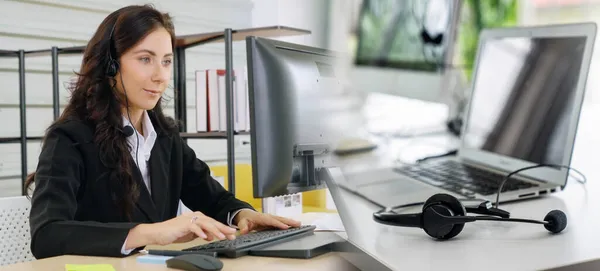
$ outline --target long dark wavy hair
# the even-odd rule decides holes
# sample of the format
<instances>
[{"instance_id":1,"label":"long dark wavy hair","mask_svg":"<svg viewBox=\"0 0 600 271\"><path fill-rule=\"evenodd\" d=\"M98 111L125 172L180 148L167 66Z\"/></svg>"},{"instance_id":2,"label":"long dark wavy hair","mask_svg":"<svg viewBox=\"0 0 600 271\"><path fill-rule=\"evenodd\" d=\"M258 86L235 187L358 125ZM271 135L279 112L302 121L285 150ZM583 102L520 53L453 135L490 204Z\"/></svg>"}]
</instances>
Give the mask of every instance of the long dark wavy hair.
<instances>
[{"instance_id":1,"label":"long dark wavy hair","mask_svg":"<svg viewBox=\"0 0 600 271\"><path fill-rule=\"evenodd\" d=\"M57 126L71 120L81 120L95 125L94 143L98 146L101 160L104 165L111 170L110 178L111 197L127 218L131 221L131 213L139 195L139 188L133 177L131 164L127 161L131 157L130 148L122 131L122 113L121 109L125 104L124 95L119 93L115 87L116 81L107 75L106 69L109 58L109 49L112 58L118 61L119 57L134 46L150 33L156 29L163 27L170 33L172 43L174 48L176 40L173 23L169 14L159 12L150 5L134 5L121 8L112 13L104 19L87 45L84 53L81 67L77 79L71 87L71 96L69 102L60 117L47 128L46 134ZM176 122L163 114L161 98L154 109L150 113L156 118L158 125L157 129L170 133L177 132ZM25 186L27 190L35 180L35 172L27 176Z\"/></svg>"}]
</instances>

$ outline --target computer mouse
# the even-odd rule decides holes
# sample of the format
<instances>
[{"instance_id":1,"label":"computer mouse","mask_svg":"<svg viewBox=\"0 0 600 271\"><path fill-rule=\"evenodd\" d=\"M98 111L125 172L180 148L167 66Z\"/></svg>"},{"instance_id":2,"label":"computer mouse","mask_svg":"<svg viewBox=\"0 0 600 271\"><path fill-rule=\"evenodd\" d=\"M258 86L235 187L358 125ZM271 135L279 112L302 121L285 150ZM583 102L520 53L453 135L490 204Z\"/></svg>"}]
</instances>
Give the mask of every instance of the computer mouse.
<instances>
[{"instance_id":1,"label":"computer mouse","mask_svg":"<svg viewBox=\"0 0 600 271\"><path fill-rule=\"evenodd\" d=\"M177 269L189 271L217 271L222 270L223 266L222 261L215 257L199 254L186 254L174 257L166 261L167 267Z\"/></svg>"}]
</instances>

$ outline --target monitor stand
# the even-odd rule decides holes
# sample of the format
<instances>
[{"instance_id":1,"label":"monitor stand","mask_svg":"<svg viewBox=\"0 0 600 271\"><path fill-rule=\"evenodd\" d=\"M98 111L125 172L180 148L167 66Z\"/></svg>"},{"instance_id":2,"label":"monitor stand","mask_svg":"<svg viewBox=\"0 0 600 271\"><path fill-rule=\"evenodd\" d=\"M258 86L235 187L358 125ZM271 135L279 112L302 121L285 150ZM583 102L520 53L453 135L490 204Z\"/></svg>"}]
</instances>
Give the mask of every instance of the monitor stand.
<instances>
[{"instance_id":1,"label":"monitor stand","mask_svg":"<svg viewBox=\"0 0 600 271\"><path fill-rule=\"evenodd\" d=\"M334 232L314 232L313 234L270 246L262 248L250 250L248 254L255 256L279 257L288 258L294 258L309 259L326 253L335 251L336 245L346 242L344 238Z\"/></svg>"},{"instance_id":2,"label":"monitor stand","mask_svg":"<svg viewBox=\"0 0 600 271\"><path fill-rule=\"evenodd\" d=\"M308 259L330 252L336 251L336 248L348 241L339 234L345 235L345 232L338 233L331 231L315 231L311 234L305 235L290 239L284 242L251 249L248 253L249 255L258 256L293 258ZM301 169L303 169L302 177L298 183L302 186L308 187L315 186L327 188L327 182L331 182L332 177L328 168L321 168L315 171L314 160L315 154L321 154L325 152L327 145L321 144L315 144L311 145L297 145L295 149L296 158L300 158L301 162Z\"/></svg>"},{"instance_id":3,"label":"monitor stand","mask_svg":"<svg viewBox=\"0 0 600 271\"><path fill-rule=\"evenodd\" d=\"M323 180L325 172L323 167L316 166L318 160L326 159L330 149L329 144L317 143L313 143L311 144L298 144L294 145L293 154L293 158L294 164L292 172L291 180L287 187L288 193L295 193L316 190L326 188L325 181Z\"/></svg>"}]
</instances>

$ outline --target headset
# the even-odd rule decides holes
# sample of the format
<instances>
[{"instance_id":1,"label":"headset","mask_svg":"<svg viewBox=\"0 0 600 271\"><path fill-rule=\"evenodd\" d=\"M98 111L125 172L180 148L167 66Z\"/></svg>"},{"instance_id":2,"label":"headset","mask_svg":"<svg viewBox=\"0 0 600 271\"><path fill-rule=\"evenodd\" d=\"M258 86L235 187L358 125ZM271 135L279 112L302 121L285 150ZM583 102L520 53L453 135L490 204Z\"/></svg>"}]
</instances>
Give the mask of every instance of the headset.
<instances>
[{"instance_id":1,"label":"headset","mask_svg":"<svg viewBox=\"0 0 600 271\"><path fill-rule=\"evenodd\" d=\"M425 233L434 238L440 240L445 240L450 239L458 235L463 229L465 223L485 220L490 221L513 222L540 224L544 225L545 229L552 233L557 234L564 230L567 225L567 217L565 213L559 210L553 210L546 214L543 220L539 220L515 218L509 218L510 214L498 208L499 204L499 195L504 185L512 175L525 170L542 167L567 168L576 172L582 176L582 179L578 181L585 185L586 179L582 173L568 166L548 164L539 164L516 170L506 175L499 186L495 207L491 208L488 200L484 202L475 208L467 208L455 197L449 194L439 193L432 196L424 202L421 213L400 214L393 211L394 208L398 208L419 205L423 203L413 203L395 207L383 209L374 213L373 218L376 222L387 225L406 227L415 227L423 229ZM486 214L481 216L467 216L468 212L473 213Z\"/></svg>"},{"instance_id":2,"label":"headset","mask_svg":"<svg viewBox=\"0 0 600 271\"><path fill-rule=\"evenodd\" d=\"M426 18L430 8L432 4L430 0L428 0L423 4L425 8L420 17L416 15L415 8L417 1L412 2L411 12L416 24L420 26L419 35L420 39L423 44L423 48L422 52L424 57L427 59L427 48L429 48L430 54L434 55L434 51L439 47L442 46L445 40L445 33L450 29L451 21L451 14L446 20L443 29L436 29L439 31L433 31L426 23ZM445 4L452 5L448 7L448 11L452 11L454 9L459 7L454 7L455 3L449 2ZM438 19L440 23L443 22L442 19ZM436 63L436 64L440 65L440 63Z\"/></svg>"},{"instance_id":3,"label":"headset","mask_svg":"<svg viewBox=\"0 0 600 271\"><path fill-rule=\"evenodd\" d=\"M109 46L107 54L106 73L105 71L107 77L112 78L116 76L118 72L119 68L119 63L116 59L112 57L113 39L113 33L115 29L117 22L116 18L115 21L111 29L109 37ZM135 164L139 167L138 157L139 143L139 139L137 135L137 131L130 125L126 125L123 129L117 128L121 133L127 137L132 136L135 132L136 136L136 151ZM130 116L129 109L128 100L125 87L123 81L122 74L120 74L121 83L125 94L126 105L127 115L129 122L132 123Z\"/></svg>"},{"instance_id":4,"label":"headset","mask_svg":"<svg viewBox=\"0 0 600 271\"><path fill-rule=\"evenodd\" d=\"M416 227L421 228L430 236L436 239L445 240L455 237L463 230L465 223L483 220L493 221L514 222L541 224L549 231L553 233L558 233L565 229L567 224L567 218L564 212L557 210L552 210L545 216L543 221L538 220L511 218L490 215L484 216L467 216L467 212L464 207L458 199L448 194L439 193L432 196L425 202L422 213L404 214L399 214L386 209L373 214L374 220L382 224L405 227Z\"/></svg>"},{"instance_id":5,"label":"headset","mask_svg":"<svg viewBox=\"0 0 600 271\"><path fill-rule=\"evenodd\" d=\"M438 46L442 44L444 40L444 32L448 30L450 23L450 17L446 20L444 29L438 33L434 35L431 34L431 30L426 24L426 15L429 11L429 9L432 5L431 0L427 0L424 5L425 9L422 14L419 22L421 29L419 34L423 43L426 44L430 44L434 46ZM416 14L414 14L414 11L416 3L414 1L412 4L413 14L416 18ZM450 10L457 7L449 7L449 11ZM453 3L446 3L453 6ZM437 30L442 30L441 28Z\"/></svg>"},{"instance_id":6,"label":"headset","mask_svg":"<svg viewBox=\"0 0 600 271\"><path fill-rule=\"evenodd\" d=\"M444 35L443 33L438 33L437 35L433 36L430 35L428 31L425 27L423 27L420 33L421 38L424 44L430 44L438 46L442 44Z\"/></svg>"}]
</instances>

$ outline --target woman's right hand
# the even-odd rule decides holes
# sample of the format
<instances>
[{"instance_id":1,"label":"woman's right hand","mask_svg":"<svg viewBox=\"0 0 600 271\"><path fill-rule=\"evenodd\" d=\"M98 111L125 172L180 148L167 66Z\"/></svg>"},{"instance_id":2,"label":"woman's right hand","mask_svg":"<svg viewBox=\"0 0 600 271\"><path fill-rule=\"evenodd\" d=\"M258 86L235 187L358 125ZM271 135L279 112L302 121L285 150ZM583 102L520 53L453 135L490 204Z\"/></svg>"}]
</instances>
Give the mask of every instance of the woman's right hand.
<instances>
[{"instance_id":1,"label":"woman's right hand","mask_svg":"<svg viewBox=\"0 0 600 271\"><path fill-rule=\"evenodd\" d=\"M139 241L143 239L147 240L143 246L151 244L160 245L167 245L173 243L189 242L199 237L211 242L213 238L221 240L227 239L231 240L235 239L236 229L227 226L200 212L189 212L166 221L152 224L142 224L135 227L130 231L127 240L126 248L138 247L141 245Z\"/></svg>"},{"instance_id":2,"label":"woman's right hand","mask_svg":"<svg viewBox=\"0 0 600 271\"><path fill-rule=\"evenodd\" d=\"M236 229L227 226L200 212L190 212L160 223L153 224L154 242L159 245L167 245L173 243L187 242L199 237L211 242L214 238L221 240L227 239L231 240L235 239Z\"/></svg>"}]
</instances>

